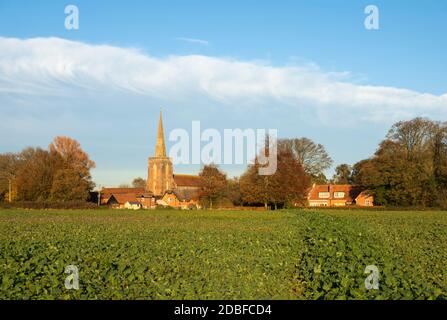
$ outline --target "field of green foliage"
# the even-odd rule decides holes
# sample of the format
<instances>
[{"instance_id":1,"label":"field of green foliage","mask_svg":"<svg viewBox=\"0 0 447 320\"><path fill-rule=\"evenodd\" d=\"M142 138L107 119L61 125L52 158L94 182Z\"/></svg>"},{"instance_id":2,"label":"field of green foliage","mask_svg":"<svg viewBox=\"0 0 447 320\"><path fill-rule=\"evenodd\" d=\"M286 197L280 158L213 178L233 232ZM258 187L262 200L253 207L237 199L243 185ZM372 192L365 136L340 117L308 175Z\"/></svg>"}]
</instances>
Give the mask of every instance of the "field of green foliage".
<instances>
[{"instance_id":1,"label":"field of green foliage","mask_svg":"<svg viewBox=\"0 0 447 320\"><path fill-rule=\"evenodd\" d=\"M202 211L124 211L118 210L50 211L2 210L0 214L0 299L447 299L447 212L394 212L311 210L260 212ZM79 272L79 290L66 290L64 283L67 276L64 272L67 265L77 265ZM379 271L379 289L365 289L365 267L369 265L376 265Z\"/></svg>"}]
</instances>

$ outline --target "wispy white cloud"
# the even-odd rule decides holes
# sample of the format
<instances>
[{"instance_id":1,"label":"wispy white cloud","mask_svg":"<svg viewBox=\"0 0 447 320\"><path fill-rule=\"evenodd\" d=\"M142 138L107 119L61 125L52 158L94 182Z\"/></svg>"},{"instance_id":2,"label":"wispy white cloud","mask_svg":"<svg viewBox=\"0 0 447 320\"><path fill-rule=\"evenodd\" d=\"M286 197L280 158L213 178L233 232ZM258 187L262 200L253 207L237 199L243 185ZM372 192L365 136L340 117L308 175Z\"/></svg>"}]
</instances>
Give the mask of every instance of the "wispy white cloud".
<instances>
[{"instance_id":1,"label":"wispy white cloud","mask_svg":"<svg viewBox=\"0 0 447 320\"><path fill-rule=\"evenodd\" d=\"M274 67L264 62L239 60L198 55L174 56L159 58L145 54L136 49L115 47L104 45L94 45L57 38L36 38L23 40L14 38L0 38L0 96L18 96L22 99L28 95L35 96L77 94L88 91L94 91L106 93L112 90L120 90L135 94L161 99L197 101L201 99L206 99L223 105L256 106L260 107L277 106L315 111L316 116L322 119L330 115L340 117L348 116L353 119L368 121L380 121L420 115L436 117L447 114L447 94L437 95L400 88L381 86L361 85L352 82L349 73L343 72L338 73L326 72L314 65L289 65L282 67Z\"/></svg>"},{"instance_id":2,"label":"wispy white cloud","mask_svg":"<svg viewBox=\"0 0 447 320\"><path fill-rule=\"evenodd\" d=\"M194 38L182 37L177 37L176 40L190 43L202 45L209 45L209 43L208 41Z\"/></svg>"}]
</instances>

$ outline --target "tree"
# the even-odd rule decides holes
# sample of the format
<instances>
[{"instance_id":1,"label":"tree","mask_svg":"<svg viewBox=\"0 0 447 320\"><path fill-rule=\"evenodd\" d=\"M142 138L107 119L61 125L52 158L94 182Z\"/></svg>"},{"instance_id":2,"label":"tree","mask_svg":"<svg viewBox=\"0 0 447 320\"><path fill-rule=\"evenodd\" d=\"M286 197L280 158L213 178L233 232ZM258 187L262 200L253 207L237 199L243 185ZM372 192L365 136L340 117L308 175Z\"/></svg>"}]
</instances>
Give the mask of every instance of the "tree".
<instances>
[{"instance_id":1,"label":"tree","mask_svg":"<svg viewBox=\"0 0 447 320\"><path fill-rule=\"evenodd\" d=\"M321 173L315 176L311 176L311 178L312 182L319 185L323 184L327 184L328 182L328 180L324 173Z\"/></svg>"},{"instance_id":2,"label":"tree","mask_svg":"<svg viewBox=\"0 0 447 320\"><path fill-rule=\"evenodd\" d=\"M135 178L132 182L132 186L135 188L145 188L146 186L146 180L140 177Z\"/></svg>"},{"instance_id":3,"label":"tree","mask_svg":"<svg viewBox=\"0 0 447 320\"><path fill-rule=\"evenodd\" d=\"M56 137L50 145L48 151L40 148L26 148L17 154L0 154L0 198L4 198L7 193L20 201L79 200L86 200L94 184L91 180L90 169L94 167L94 163L82 149L77 141L67 137ZM6 187L9 191L4 191Z\"/></svg>"},{"instance_id":4,"label":"tree","mask_svg":"<svg viewBox=\"0 0 447 320\"><path fill-rule=\"evenodd\" d=\"M259 168L261 167L257 159L255 159L254 164L249 165L247 169L240 179L240 188L242 199L245 203L249 203L254 204L260 203L264 205L267 210L268 206L271 199L269 192L269 176L259 175Z\"/></svg>"},{"instance_id":5,"label":"tree","mask_svg":"<svg viewBox=\"0 0 447 320\"><path fill-rule=\"evenodd\" d=\"M240 179L240 186L241 196L244 203L255 204L262 203L267 210L268 205L271 200L271 197L269 193L269 184L270 176L259 175L259 169L261 166L256 158L254 164L249 165L247 169Z\"/></svg>"},{"instance_id":6,"label":"tree","mask_svg":"<svg viewBox=\"0 0 447 320\"><path fill-rule=\"evenodd\" d=\"M51 189L51 200L56 201L68 201L73 200L86 201L89 196L90 185L88 181L82 178L83 177L71 169L61 169L56 172L53 181Z\"/></svg>"},{"instance_id":7,"label":"tree","mask_svg":"<svg viewBox=\"0 0 447 320\"><path fill-rule=\"evenodd\" d=\"M321 181L321 179L324 175L325 170L331 167L333 161L322 144L317 144L308 138L302 137L304 138L284 139L279 140L278 147L279 150L288 149L304 168L305 172L313 178L314 182L317 180Z\"/></svg>"},{"instance_id":8,"label":"tree","mask_svg":"<svg viewBox=\"0 0 447 320\"><path fill-rule=\"evenodd\" d=\"M234 205L238 206L242 205L242 197L240 187L240 183L239 179L236 177L228 180L227 195L228 200Z\"/></svg>"},{"instance_id":9,"label":"tree","mask_svg":"<svg viewBox=\"0 0 447 320\"><path fill-rule=\"evenodd\" d=\"M347 164L341 164L337 166L335 170L335 174L333 178L335 184L351 184L352 180L351 176L352 170L351 166Z\"/></svg>"},{"instance_id":10,"label":"tree","mask_svg":"<svg viewBox=\"0 0 447 320\"><path fill-rule=\"evenodd\" d=\"M430 144L437 130L438 124L437 124L430 120L422 118L416 118L409 121L402 121L398 122L392 126L387 135L387 139L397 143L402 147L405 152L405 155L408 160L411 160L418 155L422 155L426 152L430 152Z\"/></svg>"},{"instance_id":11,"label":"tree","mask_svg":"<svg viewBox=\"0 0 447 320\"><path fill-rule=\"evenodd\" d=\"M375 164L372 159L366 159L358 162L354 164L352 168L351 177L353 184L358 185L367 186L371 185L371 177L377 175L377 171L375 171Z\"/></svg>"},{"instance_id":12,"label":"tree","mask_svg":"<svg viewBox=\"0 0 447 320\"><path fill-rule=\"evenodd\" d=\"M4 199L10 202L13 201L16 196L17 190L15 181L16 173L18 166L18 155L13 153L6 153L4 154L0 154L0 201Z\"/></svg>"},{"instance_id":13,"label":"tree","mask_svg":"<svg viewBox=\"0 0 447 320\"><path fill-rule=\"evenodd\" d=\"M86 178L90 178L90 170L96 167L94 161L90 160L88 154L84 151L82 149L79 142L69 137L61 136L57 136L49 146L49 151L58 154L61 158L66 168L70 168L78 172L81 176Z\"/></svg>"},{"instance_id":14,"label":"tree","mask_svg":"<svg viewBox=\"0 0 447 320\"><path fill-rule=\"evenodd\" d=\"M52 199L66 200L87 199L88 192L95 186L91 179L90 170L95 167L95 163L90 159L87 153L83 151L78 141L71 138L58 136L53 141L49 146L49 150L52 155L57 155L61 160L61 172L57 174L57 179L51 189L51 195ZM60 195L65 192L69 185L80 194L76 195L73 193L69 193L70 197ZM62 181L61 179L66 179L66 181Z\"/></svg>"},{"instance_id":15,"label":"tree","mask_svg":"<svg viewBox=\"0 0 447 320\"><path fill-rule=\"evenodd\" d=\"M243 201L254 204L261 203L267 208L269 204L276 207L281 206L293 206L297 204L302 204L305 200L308 188L310 184L310 178L305 172L302 165L294 156L290 150L282 148L278 151L277 158L277 171L272 175L259 175L259 163L256 158L255 163L248 167L245 173L241 176L240 183L241 192Z\"/></svg>"},{"instance_id":16,"label":"tree","mask_svg":"<svg viewBox=\"0 0 447 320\"><path fill-rule=\"evenodd\" d=\"M436 194L437 196L435 200L436 205L447 208L447 123L442 124L444 125L440 125L434 137L433 149L433 164L434 178L436 185Z\"/></svg>"},{"instance_id":17,"label":"tree","mask_svg":"<svg viewBox=\"0 0 447 320\"><path fill-rule=\"evenodd\" d=\"M212 164L210 165L205 165L199 174L200 180L200 188L199 197L202 203L208 204L210 208L213 208L213 203L215 203L219 200L221 200L225 197L227 189L228 184L226 174L220 171L217 166Z\"/></svg>"},{"instance_id":18,"label":"tree","mask_svg":"<svg viewBox=\"0 0 447 320\"><path fill-rule=\"evenodd\" d=\"M439 199L444 197L442 183L444 156L442 125L427 119L417 118L409 121L402 121L393 125L373 156L354 165L352 176L354 182L368 187L373 193L377 204L397 206L427 206L440 205Z\"/></svg>"},{"instance_id":19,"label":"tree","mask_svg":"<svg viewBox=\"0 0 447 320\"><path fill-rule=\"evenodd\" d=\"M417 161L409 161L406 157L406 150L399 144L389 140L385 140L381 144L374 156L370 160L365 160L355 165L356 169L355 180L373 190L376 202L381 205L404 206L426 205L431 202L430 198L434 193L432 189L431 178L431 173L424 168L424 163Z\"/></svg>"},{"instance_id":20,"label":"tree","mask_svg":"<svg viewBox=\"0 0 447 320\"><path fill-rule=\"evenodd\" d=\"M307 190L310 184L310 177L305 172L303 167L290 151L285 150L278 152L277 165L278 167L276 173L271 176L269 185L270 193L272 197L271 200L276 209L279 206L288 206L303 205L306 200Z\"/></svg>"},{"instance_id":21,"label":"tree","mask_svg":"<svg viewBox=\"0 0 447 320\"><path fill-rule=\"evenodd\" d=\"M18 200L27 201L47 201L50 197L54 175L60 165L60 159L57 154L52 154L47 151L40 148L25 148L19 155L19 164L16 177L17 191L17 196Z\"/></svg>"}]
</instances>

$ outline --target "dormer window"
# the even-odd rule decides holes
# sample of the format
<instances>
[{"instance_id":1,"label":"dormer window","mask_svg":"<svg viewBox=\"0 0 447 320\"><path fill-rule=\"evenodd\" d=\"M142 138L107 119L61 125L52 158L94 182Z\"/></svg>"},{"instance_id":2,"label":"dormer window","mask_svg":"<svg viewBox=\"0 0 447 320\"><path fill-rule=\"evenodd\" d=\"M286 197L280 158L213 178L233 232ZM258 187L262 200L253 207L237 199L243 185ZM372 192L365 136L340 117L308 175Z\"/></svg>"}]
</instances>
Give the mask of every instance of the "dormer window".
<instances>
[{"instance_id":1,"label":"dormer window","mask_svg":"<svg viewBox=\"0 0 447 320\"><path fill-rule=\"evenodd\" d=\"M337 199L344 198L345 196L345 192L334 192L334 198Z\"/></svg>"},{"instance_id":2,"label":"dormer window","mask_svg":"<svg viewBox=\"0 0 447 320\"><path fill-rule=\"evenodd\" d=\"M330 193L328 192L319 192L319 198L322 199L328 199L330 197Z\"/></svg>"}]
</instances>

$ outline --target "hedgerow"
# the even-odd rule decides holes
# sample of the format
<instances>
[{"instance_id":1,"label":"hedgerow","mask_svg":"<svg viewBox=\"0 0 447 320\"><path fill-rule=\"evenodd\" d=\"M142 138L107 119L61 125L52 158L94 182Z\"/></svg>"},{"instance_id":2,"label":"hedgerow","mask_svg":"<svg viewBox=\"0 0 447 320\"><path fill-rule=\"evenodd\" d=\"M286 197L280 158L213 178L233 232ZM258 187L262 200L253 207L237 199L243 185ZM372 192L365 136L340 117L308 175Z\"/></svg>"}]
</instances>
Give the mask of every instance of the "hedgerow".
<instances>
[{"instance_id":1,"label":"hedgerow","mask_svg":"<svg viewBox=\"0 0 447 320\"><path fill-rule=\"evenodd\" d=\"M0 208L7 209L67 209L98 209L98 205L96 203L84 201L79 201L75 200L73 201L19 201L8 203L10 202L0 202Z\"/></svg>"}]
</instances>

